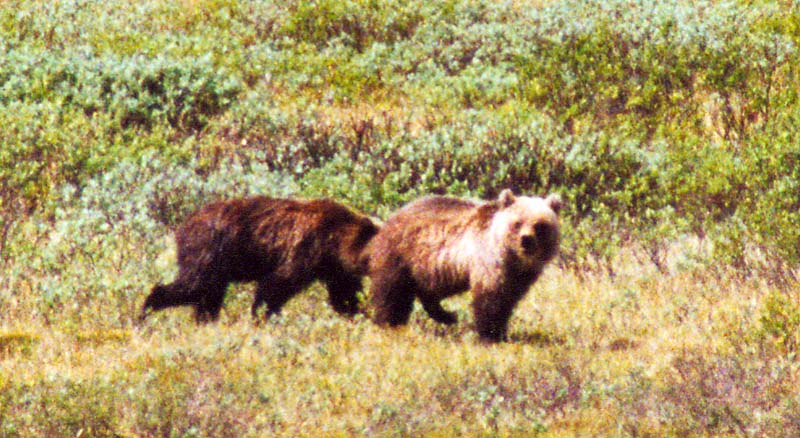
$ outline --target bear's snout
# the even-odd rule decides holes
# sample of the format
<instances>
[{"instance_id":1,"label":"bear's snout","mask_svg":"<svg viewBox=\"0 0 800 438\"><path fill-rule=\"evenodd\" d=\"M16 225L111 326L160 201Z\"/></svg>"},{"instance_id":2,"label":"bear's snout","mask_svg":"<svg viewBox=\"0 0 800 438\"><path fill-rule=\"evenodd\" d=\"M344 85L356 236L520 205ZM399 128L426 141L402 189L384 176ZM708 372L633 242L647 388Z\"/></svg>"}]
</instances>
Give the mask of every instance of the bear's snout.
<instances>
[{"instance_id":1,"label":"bear's snout","mask_svg":"<svg viewBox=\"0 0 800 438\"><path fill-rule=\"evenodd\" d=\"M536 247L536 238L532 235L523 235L521 238L521 245L523 249L524 249L526 253L531 254L535 251Z\"/></svg>"},{"instance_id":2,"label":"bear's snout","mask_svg":"<svg viewBox=\"0 0 800 438\"><path fill-rule=\"evenodd\" d=\"M541 250L545 252L540 255L547 257L552 252L557 244L557 231L553 229L550 225L543 223L536 223L533 228L533 234L527 234L520 236L520 244L525 253L529 255L536 255L537 251Z\"/></svg>"},{"instance_id":3,"label":"bear's snout","mask_svg":"<svg viewBox=\"0 0 800 438\"><path fill-rule=\"evenodd\" d=\"M534 228L537 244L542 250L541 257L545 260L551 259L557 252L558 242L559 238L558 233L558 229L547 223L537 223Z\"/></svg>"}]
</instances>

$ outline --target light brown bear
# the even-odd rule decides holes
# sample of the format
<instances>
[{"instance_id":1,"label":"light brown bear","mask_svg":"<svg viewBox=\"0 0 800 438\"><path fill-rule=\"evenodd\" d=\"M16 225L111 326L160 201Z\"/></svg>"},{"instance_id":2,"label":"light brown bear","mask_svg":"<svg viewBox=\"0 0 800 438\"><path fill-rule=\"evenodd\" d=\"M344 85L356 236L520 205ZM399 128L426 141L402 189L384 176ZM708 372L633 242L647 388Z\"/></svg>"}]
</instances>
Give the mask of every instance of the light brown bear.
<instances>
[{"instance_id":1,"label":"light brown bear","mask_svg":"<svg viewBox=\"0 0 800 438\"><path fill-rule=\"evenodd\" d=\"M266 303L266 317L278 312L287 301L315 280L319 280L327 286L331 307L340 314L351 315L358 311L358 293L362 287L361 278L367 272L367 260L363 250L381 225L368 217L332 200L325 199L311 200L283 199L257 196L211 203L192 215L177 229L176 236L179 271L177 279L171 284L154 286L143 306L140 319L144 319L149 312L173 306L189 305L195 307L195 317L198 322L217 319L229 283L254 281L258 284L251 312L255 318L259 308Z\"/></svg>"},{"instance_id":2,"label":"light brown bear","mask_svg":"<svg viewBox=\"0 0 800 438\"><path fill-rule=\"evenodd\" d=\"M371 296L375 322L381 325L397 326L407 323L416 296L433 320L448 324L456 322L455 314L441 308L440 300L471 289L473 296L472 307L477 331L482 341L495 342L505 340L508 321L517 303L537 279L545 266L558 253L559 235L558 214L563 204L556 194L545 198L517 196L505 189L496 200L488 202L438 196L428 197L412 202L391 215L369 245Z\"/></svg>"}]
</instances>

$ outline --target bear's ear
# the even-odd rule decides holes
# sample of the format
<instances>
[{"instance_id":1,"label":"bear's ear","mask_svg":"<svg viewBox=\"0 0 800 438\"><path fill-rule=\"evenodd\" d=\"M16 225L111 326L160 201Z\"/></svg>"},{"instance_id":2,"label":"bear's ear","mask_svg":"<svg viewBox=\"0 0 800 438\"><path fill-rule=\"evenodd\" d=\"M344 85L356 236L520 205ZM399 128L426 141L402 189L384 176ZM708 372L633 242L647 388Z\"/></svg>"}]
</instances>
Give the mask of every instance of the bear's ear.
<instances>
[{"instance_id":1,"label":"bear's ear","mask_svg":"<svg viewBox=\"0 0 800 438\"><path fill-rule=\"evenodd\" d=\"M545 200L546 204L558 215L563 206L563 202L558 194L550 194Z\"/></svg>"},{"instance_id":2,"label":"bear's ear","mask_svg":"<svg viewBox=\"0 0 800 438\"><path fill-rule=\"evenodd\" d=\"M513 193L510 189L504 189L498 197L498 202L502 208L506 208L510 206L514 203L516 199Z\"/></svg>"}]
</instances>

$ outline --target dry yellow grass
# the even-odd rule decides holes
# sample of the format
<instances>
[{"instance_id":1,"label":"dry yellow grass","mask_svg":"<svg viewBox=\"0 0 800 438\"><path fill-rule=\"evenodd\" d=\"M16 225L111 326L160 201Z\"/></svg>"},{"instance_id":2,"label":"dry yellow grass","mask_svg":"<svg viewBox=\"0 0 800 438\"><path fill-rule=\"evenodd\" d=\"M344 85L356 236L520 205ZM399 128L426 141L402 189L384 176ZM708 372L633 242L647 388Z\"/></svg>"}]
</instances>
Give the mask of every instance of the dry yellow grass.
<instances>
[{"instance_id":1,"label":"dry yellow grass","mask_svg":"<svg viewBox=\"0 0 800 438\"><path fill-rule=\"evenodd\" d=\"M142 325L110 330L101 322L84 321L80 328L31 319L0 329L3 347L0 365L0 385L6 389L4 409L0 428L26 436L58 430L91 431L97 435L152 436L170 431L178 436L209 436L224 427L240 436L464 436L527 436L533 432L548 436L624 436L639 432L667 435L690 431L691 407L675 402L674 419L659 412L659 403L670 402L671 385L706 368L693 368L686 374L684 363L709 363L732 356L744 344L770 344L774 339L758 337L764 299L776 290L760 279L716 278L704 272L678 272L662 275L630 259L617 277L589 274L579 276L552 266L520 304L511 322L510 342L493 346L480 345L470 327L469 296L453 298L444 304L460 313L461 321L454 327L439 326L417 308L408 327L395 330L380 329L361 317L349 322L335 315L325 303L324 291L316 288L290 302L282 316L256 327L249 318L250 287L234 287L220 322L195 327L187 310L163 311ZM798 381L797 367L763 348L761 353L740 357L746 369L762 370L757 362L784 364L786 375L767 390L787 398L787 384ZM697 422L699 436L741 432L721 419L719 425ZM762 378L743 374L732 384L748 386L747 380ZM60 421L64 429L46 422Z\"/></svg>"}]
</instances>

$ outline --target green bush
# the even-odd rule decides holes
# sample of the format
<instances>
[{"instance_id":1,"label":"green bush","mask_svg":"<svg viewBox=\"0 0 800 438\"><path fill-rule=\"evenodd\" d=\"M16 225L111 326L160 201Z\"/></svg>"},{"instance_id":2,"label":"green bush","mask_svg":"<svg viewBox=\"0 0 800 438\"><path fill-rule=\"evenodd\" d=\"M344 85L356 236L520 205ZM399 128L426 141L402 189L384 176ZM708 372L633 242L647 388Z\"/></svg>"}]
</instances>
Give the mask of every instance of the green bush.
<instances>
[{"instance_id":1,"label":"green bush","mask_svg":"<svg viewBox=\"0 0 800 438\"><path fill-rule=\"evenodd\" d=\"M570 127L582 121L581 129L592 129L585 122L602 126L620 120L631 123L643 134L652 135L662 126L677 123L688 128L697 126L702 110L700 96L707 94L719 96L722 101L720 128L724 136L747 134L754 120L766 123L774 104L768 95L774 91L777 72L787 68L795 49L790 39L762 30L762 22L781 13L777 8L749 7L730 2L724 3L646 2L635 6L621 2L560 2L544 8L531 10L528 42L533 48L520 59L524 95Z\"/></svg>"},{"instance_id":2,"label":"green bush","mask_svg":"<svg viewBox=\"0 0 800 438\"><path fill-rule=\"evenodd\" d=\"M87 48L65 49L60 57L54 57L45 49L16 49L5 52L6 62L0 64L0 122L6 128L0 143L0 169L2 225L5 230L13 220L8 218L12 211L30 212L48 202L53 189L65 184L80 186L89 178L108 169L122 158L137 157L145 150L172 148L172 154L181 155L180 145L173 145L175 137L188 137L204 129L210 120L228 107L241 88L237 80L214 66L208 58L190 59L96 56Z\"/></svg>"},{"instance_id":3,"label":"green bush","mask_svg":"<svg viewBox=\"0 0 800 438\"><path fill-rule=\"evenodd\" d=\"M767 340L775 344L783 354L796 355L800 342L800 307L795 296L789 292L785 293L774 291L767 296L761 313L760 320L761 326L757 333L757 337Z\"/></svg>"},{"instance_id":4,"label":"green bush","mask_svg":"<svg viewBox=\"0 0 800 438\"><path fill-rule=\"evenodd\" d=\"M128 57L98 56L86 47L68 50L59 57L53 57L45 50L12 50L5 54L9 62L0 67L0 103L52 101L60 111L72 109L80 110L90 119L97 111L111 114L122 130L130 126L151 126L159 122L192 132L203 128L211 117L228 107L241 90L241 86L235 77L214 65L209 57L187 60L158 56L154 57L132 56Z\"/></svg>"},{"instance_id":5,"label":"green bush","mask_svg":"<svg viewBox=\"0 0 800 438\"><path fill-rule=\"evenodd\" d=\"M362 53L369 47L378 43L387 45L410 37L418 24L423 19L419 6L393 0L386 2L370 1L294 0L282 5L287 18L277 30L278 35L313 44L320 50L333 43L340 43Z\"/></svg>"}]
</instances>

